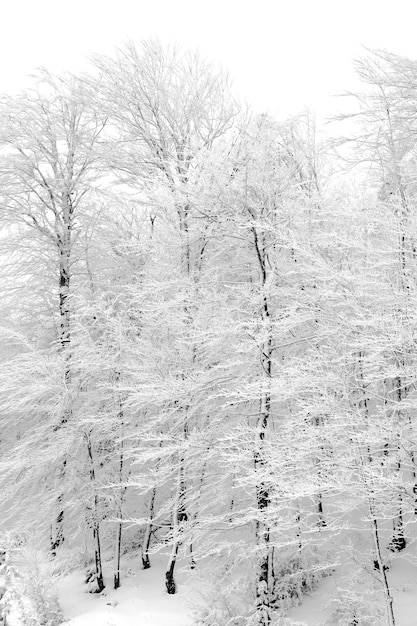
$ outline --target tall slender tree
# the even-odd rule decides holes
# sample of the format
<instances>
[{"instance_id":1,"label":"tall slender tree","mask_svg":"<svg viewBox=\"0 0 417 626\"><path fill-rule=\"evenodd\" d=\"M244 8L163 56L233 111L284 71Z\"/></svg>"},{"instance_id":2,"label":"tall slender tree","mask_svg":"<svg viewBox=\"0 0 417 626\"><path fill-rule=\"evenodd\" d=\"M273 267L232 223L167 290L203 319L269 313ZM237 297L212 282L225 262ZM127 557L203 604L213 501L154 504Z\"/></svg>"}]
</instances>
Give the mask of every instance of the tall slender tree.
<instances>
[{"instance_id":1,"label":"tall slender tree","mask_svg":"<svg viewBox=\"0 0 417 626\"><path fill-rule=\"evenodd\" d=\"M57 326L57 334L49 340L57 342L64 366L65 401L59 419L51 428L59 429L71 420L71 286L77 259L76 251L80 230L96 200L101 175L97 167L99 157L98 145L106 120L92 110L79 81L72 77L56 77L44 70L37 76L34 88L16 97L3 96L0 103L0 127L2 192L1 197L2 217L11 231L17 228L31 255L43 262L47 273L55 279L54 295L55 301L50 300L50 309ZM56 519L52 529L51 548L54 552L63 541L64 496L61 492L58 496ZM66 458L60 459L59 482L65 473Z\"/></svg>"}]
</instances>

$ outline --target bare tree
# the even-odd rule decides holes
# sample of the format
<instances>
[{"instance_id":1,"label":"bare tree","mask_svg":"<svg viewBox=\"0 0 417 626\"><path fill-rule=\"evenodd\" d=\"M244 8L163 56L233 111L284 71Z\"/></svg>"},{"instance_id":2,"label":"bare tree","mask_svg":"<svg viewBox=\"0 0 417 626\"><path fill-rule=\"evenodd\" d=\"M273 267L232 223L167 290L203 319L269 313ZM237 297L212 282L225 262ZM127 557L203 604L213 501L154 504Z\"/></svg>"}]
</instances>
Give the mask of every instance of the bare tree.
<instances>
[{"instance_id":1,"label":"bare tree","mask_svg":"<svg viewBox=\"0 0 417 626\"><path fill-rule=\"evenodd\" d=\"M109 164L118 180L142 195L152 189L166 190L169 200L165 207L159 207L159 213L172 216L174 237L178 238L180 253L178 275L186 290L197 280L207 243L207 221L196 201L207 156L214 143L231 128L237 111L237 104L230 95L228 75L201 59L199 55L185 52L178 47L165 48L156 40L144 42L139 53L131 42L116 53L116 59L95 56L94 62L100 74L93 82L102 108L108 112L109 118L117 133ZM190 426L189 406L187 401L181 405L174 399L175 413L182 416L180 451L174 501L172 552L166 572L166 585L168 593L175 593L174 571L183 530L188 521L187 500L186 452ZM195 346L190 345L188 361L179 363L177 376L181 379L195 358ZM185 302L182 314L184 325L192 331L193 308ZM152 214L152 233L154 228L157 211Z\"/></svg>"},{"instance_id":2,"label":"bare tree","mask_svg":"<svg viewBox=\"0 0 417 626\"><path fill-rule=\"evenodd\" d=\"M16 97L2 96L0 103L0 135L1 217L11 230L18 228L21 238L28 243L26 252L35 254L37 249L30 246L34 239L40 243L38 254L44 262L44 271L55 278L54 292L55 300L51 307L58 326L56 339L65 365L66 404L59 421L53 428L59 429L71 419L71 288L77 257L74 253L82 224L94 203L100 177L98 173L98 143L106 122L105 118L92 110L79 81L71 77L56 77L43 70L37 75L35 87ZM64 493L58 496L56 519L52 529L51 548L54 552L63 541ZM66 459L62 458L60 471L61 479L65 472Z\"/></svg>"}]
</instances>

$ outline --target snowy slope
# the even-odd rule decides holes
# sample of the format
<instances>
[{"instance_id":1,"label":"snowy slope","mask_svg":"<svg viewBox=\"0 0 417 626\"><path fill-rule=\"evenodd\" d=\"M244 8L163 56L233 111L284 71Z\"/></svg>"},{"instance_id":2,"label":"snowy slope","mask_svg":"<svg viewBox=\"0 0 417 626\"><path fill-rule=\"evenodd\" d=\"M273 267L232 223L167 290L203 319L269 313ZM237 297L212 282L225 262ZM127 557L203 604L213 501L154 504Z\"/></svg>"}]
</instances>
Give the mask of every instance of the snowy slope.
<instances>
[{"instance_id":1,"label":"snowy slope","mask_svg":"<svg viewBox=\"0 0 417 626\"><path fill-rule=\"evenodd\" d=\"M195 584L194 573L184 567L177 570L178 593L172 597L167 594L164 585L164 572L166 564L166 555L153 555L151 570L142 570L138 555L124 556L123 565L122 587L116 591L112 589L111 571L108 567L107 586L105 592L100 595L91 594L83 580L83 572L78 570L62 579L58 588L61 605L69 626L190 626L194 625L193 608L201 599L193 588ZM309 626L335 626L336 622L332 616L336 598L340 597L340 590L351 584L354 595L365 597L365 609L373 626L384 626L384 603L377 577L370 567L364 567L358 576L346 559L331 577L323 579L319 588L305 597L301 605L292 609L282 624L286 626L293 624ZM417 626L417 541L413 541L402 554L392 555L388 577L394 600L396 626ZM378 615L377 605L382 613Z\"/></svg>"},{"instance_id":2,"label":"snowy slope","mask_svg":"<svg viewBox=\"0 0 417 626\"><path fill-rule=\"evenodd\" d=\"M417 541L414 541L404 552L393 556L390 562L390 568L387 574L388 580L393 598L393 604L396 626L417 626ZM301 605L292 609L288 617L296 622L310 626L335 626L331 619L331 604L338 596L341 589L345 588L346 581L345 573L340 566L332 577L323 580L319 588L314 592L306 595ZM369 623L375 626L382 626L385 622L384 600L382 595L379 591L380 585L376 574L368 566L358 578L355 595L368 597L368 607L370 615L374 612L372 605L378 603L384 617L374 614L374 618ZM352 590L355 592L355 586Z\"/></svg>"},{"instance_id":3,"label":"snowy slope","mask_svg":"<svg viewBox=\"0 0 417 626\"><path fill-rule=\"evenodd\" d=\"M83 573L78 571L66 576L59 585L59 596L64 615L70 619L68 626L192 626L191 608L187 605L190 599L187 584L187 575L179 570L177 575L178 585L178 593L172 596L167 595L164 586L164 568L167 559L162 556L154 556L152 569L142 570L139 557L135 556L124 560L125 573L122 579L122 585L117 591L111 588L111 576L106 578L107 588L101 595L89 594L83 580Z\"/></svg>"}]
</instances>

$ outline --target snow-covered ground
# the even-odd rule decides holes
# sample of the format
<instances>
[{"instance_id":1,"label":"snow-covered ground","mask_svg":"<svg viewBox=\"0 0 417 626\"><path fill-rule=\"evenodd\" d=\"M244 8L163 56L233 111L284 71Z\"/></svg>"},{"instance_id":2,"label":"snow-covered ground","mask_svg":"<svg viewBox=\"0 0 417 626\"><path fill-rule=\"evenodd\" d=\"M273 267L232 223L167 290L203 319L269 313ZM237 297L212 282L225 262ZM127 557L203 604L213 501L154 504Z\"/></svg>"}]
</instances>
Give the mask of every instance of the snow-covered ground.
<instances>
[{"instance_id":1,"label":"snow-covered ground","mask_svg":"<svg viewBox=\"0 0 417 626\"><path fill-rule=\"evenodd\" d=\"M415 539L403 553L396 554L392 557L387 575L393 599L393 604L396 626L417 626L417 543ZM330 617L332 600L338 597L341 588L346 584L343 577L346 573L340 566L332 576L323 580L320 586L316 591L306 595L300 605L291 610L288 617L298 623L305 624L305 626L333 626ZM372 614L372 605L375 601L376 595L372 598L372 587L376 590L380 589L377 573L373 571L371 567L367 567L357 579L356 588L352 588L357 597L364 596L364 588L369 589L369 598L368 605ZM381 626L385 624L382 617L375 615L374 621L368 622L375 626ZM382 594L378 595L378 604L385 618L384 601ZM348 577L350 572L346 572Z\"/></svg>"},{"instance_id":2,"label":"snow-covered ground","mask_svg":"<svg viewBox=\"0 0 417 626\"><path fill-rule=\"evenodd\" d=\"M58 590L60 602L64 615L70 619L67 626L189 626L193 625L192 610L192 595L189 590L191 573L179 570L176 577L178 584L178 593L170 596L166 593L164 583L164 569L166 565L166 558L157 554L152 560L153 566L147 570L141 569L140 558L133 556L124 559L124 574L121 587L113 591L110 576L106 580L107 586L104 592L99 595L89 593L83 581L83 572L77 571L67 576L60 582Z\"/></svg>"},{"instance_id":3,"label":"snow-covered ground","mask_svg":"<svg viewBox=\"0 0 417 626\"><path fill-rule=\"evenodd\" d=\"M164 585L164 570L166 563L166 555L153 555L152 569L142 570L139 557L135 555L124 556L122 586L117 590L113 590L110 569L105 592L99 595L91 594L83 580L83 571L76 571L62 579L58 586L59 598L68 626L194 626L193 607L201 600L194 588L194 572L180 566L177 571L178 593L170 597L166 592ZM417 541L413 541L403 553L392 556L388 576L394 599L396 626L417 626ZM301 605L292 609L282 624L286 626L293 624L309 626L334 626L331 616L332 602L338 595L349 577L349 565L346 561L331 577L323 579L320 586L316 591L305 596ZM378 591L377 573L373 572L371 567L365 567L354 584L369 587L369 599L367 607L371 616L367 624L380 626L384 624L384 602ZM382 613L373 615L372 605L380 607ZM364 589L356 589L358 596L363 595Z\"/></svg>"}]
</instances>

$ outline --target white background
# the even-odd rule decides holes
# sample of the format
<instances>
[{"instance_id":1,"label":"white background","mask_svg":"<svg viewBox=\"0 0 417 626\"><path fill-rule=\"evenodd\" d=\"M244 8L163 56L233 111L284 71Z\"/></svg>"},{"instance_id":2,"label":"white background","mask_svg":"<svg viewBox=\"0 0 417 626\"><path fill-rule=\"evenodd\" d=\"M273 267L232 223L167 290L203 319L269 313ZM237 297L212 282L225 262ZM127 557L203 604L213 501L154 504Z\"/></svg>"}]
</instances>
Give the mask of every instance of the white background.
<instances>
[{"instance_id":1,"label":"white background","mask_svg":"<svg viewBox=\"0 0 417 626\"><path fill-rule=\"evenodd\" d=\"M235 90L259 111L264 110L280 115L297 112L306 106L317 112L319 118L337 111L338 103L332 96L346 89L355 89L356 82L351 60L365 52L361 46L385 48L399 54L417 58L417 3L410 0L355 0L347 1L311 0L210 0L116 0L0 0L0 91L17 91L27 84L27 75L37 66L45 66L54 71L65 69L76 71L85 67L85 55L94 52L111 54L113 48L131 37L139 46L141 39L156 35L164 42L179 42L188 47L199 47L204 56L222 62L234 78Z\"/></svg>"}]
</instances>

